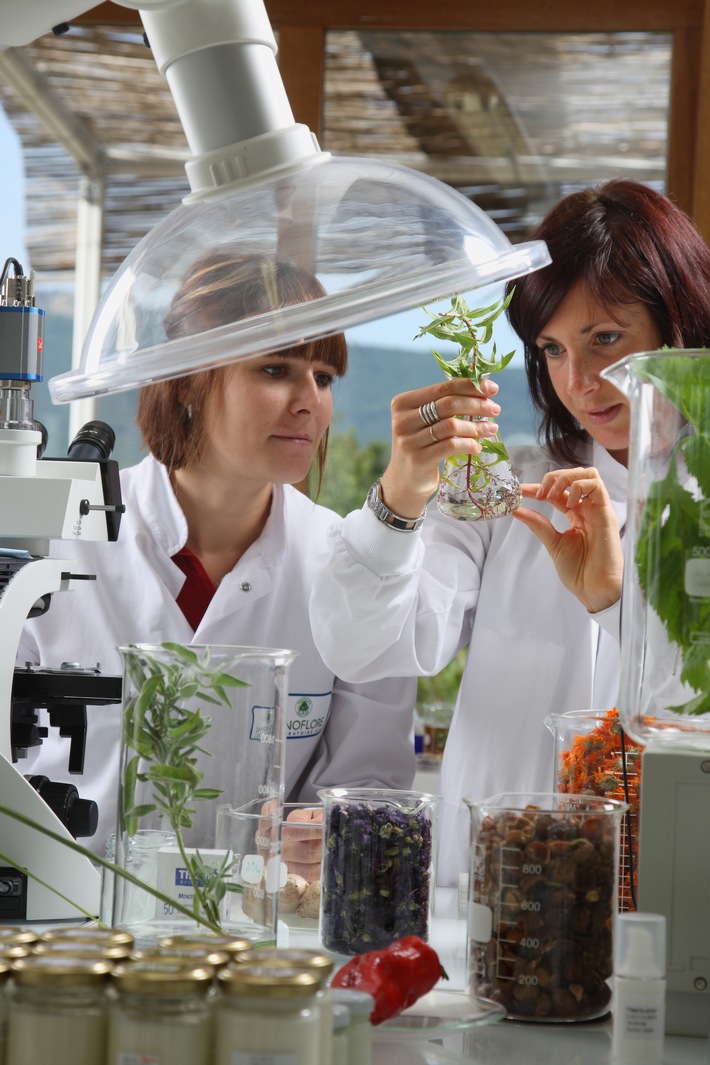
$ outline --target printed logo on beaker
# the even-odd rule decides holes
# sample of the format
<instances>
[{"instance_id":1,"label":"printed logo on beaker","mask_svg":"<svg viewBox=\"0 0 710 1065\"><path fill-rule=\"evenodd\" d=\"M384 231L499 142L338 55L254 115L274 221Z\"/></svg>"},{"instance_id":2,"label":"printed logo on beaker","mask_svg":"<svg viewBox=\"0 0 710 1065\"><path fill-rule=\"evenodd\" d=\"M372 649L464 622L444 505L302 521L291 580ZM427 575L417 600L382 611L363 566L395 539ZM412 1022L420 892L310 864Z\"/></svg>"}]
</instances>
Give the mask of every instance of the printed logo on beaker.
<instances>
[{"instance_id":1,"label":"printed logo on beaker","mask_svg":"<svg viewBox=\"0 0 710 1065\"><path fill-rule=\"evenodd\" d=\"M257 706L252 706L252 723L250 733L250 739L264 743L274 743L274 738L273 726L274 722L274 714L273 707Z\"/></svg>"}]
</instances>

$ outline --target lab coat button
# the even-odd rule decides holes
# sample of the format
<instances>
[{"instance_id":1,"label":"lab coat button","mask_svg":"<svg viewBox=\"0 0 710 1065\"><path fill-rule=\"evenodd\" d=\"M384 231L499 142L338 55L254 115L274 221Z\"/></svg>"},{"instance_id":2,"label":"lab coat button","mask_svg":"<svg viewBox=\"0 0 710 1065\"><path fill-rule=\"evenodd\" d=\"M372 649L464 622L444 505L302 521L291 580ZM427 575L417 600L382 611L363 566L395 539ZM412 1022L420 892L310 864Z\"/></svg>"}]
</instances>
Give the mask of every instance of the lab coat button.
<instances>
[{"instance_id":1,"label":"lab coat button","mask_svg":"<svg viewBox=\"0 0 710 1065\"><path fill-rule=\"evenodd\" d=\"M251 591L252 585L248 582L246 581L241 583L241 590L245 592L247 592Z\"/></svg>"}]
</instances>

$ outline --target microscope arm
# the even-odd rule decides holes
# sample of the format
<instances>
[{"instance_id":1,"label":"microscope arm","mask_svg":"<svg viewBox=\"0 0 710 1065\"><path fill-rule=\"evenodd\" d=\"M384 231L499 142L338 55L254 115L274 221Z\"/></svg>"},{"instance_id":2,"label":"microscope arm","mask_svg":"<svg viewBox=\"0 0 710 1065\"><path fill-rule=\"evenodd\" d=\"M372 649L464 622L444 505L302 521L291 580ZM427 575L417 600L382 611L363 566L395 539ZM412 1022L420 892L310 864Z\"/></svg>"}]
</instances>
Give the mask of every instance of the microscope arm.
<instances>
[{"instance_id":1,"label":"microscope arm","mask_svg":"<svg viewBox=\"0 0 710 1065\"><path fill-rule=\"evenodd\" d=\"M30 783L13 766L11 758L11 699L16 655L24 623L36 601L46 594L71 589L73 580L67 560L43 558L30 560L9 581L0 600L0 631L4 634L0 646L0 712L5 716L0 725L0 794L3 804L73 842L72 836ZM27 885L27 912L21 916L28 920L78 919L82 916L72 901L90 914L97 914L100 896L100 875L88 859L7 815L0 814L1 866L10 863L20 869L25 869L53 885L54 891L29 878ZM61 898L56 892L60 892L70 903Z\"/></svg>"}]
</instances>

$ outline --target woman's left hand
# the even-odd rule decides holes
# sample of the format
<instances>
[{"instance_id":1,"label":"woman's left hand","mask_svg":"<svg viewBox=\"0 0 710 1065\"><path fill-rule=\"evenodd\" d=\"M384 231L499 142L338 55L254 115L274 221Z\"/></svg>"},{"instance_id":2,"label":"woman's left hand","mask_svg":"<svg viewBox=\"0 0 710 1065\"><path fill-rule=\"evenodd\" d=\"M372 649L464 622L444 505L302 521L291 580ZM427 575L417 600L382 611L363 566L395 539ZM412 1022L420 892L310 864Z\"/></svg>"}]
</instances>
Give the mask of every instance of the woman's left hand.
<instances>
[{"instance_id":1,"label":"woman's left hand","mask_svg":"<svg viewBox=\"0 0 710 1065\"><path fill-rule=\"evenodd\" d=\"M540 484L525 484L521 485L524 498L548 501L557 511L566 515L571 527L563 532L558 531L543 513L522 507L512 515L532 530L548 551L563 583L592 614L614 605L620 599L623 570L623 556L617 518L607 491L597 470L591 467L558 470L547 473Z\"/></svg>"}]
</instances>

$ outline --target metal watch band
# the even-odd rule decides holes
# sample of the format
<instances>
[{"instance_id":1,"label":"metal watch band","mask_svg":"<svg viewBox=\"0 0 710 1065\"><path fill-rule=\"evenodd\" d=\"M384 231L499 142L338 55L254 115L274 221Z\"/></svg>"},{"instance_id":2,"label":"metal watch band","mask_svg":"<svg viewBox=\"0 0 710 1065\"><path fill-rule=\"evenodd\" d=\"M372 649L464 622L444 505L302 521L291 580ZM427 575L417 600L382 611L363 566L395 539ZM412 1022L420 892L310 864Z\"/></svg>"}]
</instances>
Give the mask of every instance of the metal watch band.
<instances>
[{"instance_id":1,"label":"metal watch band","mask_svg":"<svg viewBox=\"0 0 710 1065\"><path fill-rule=\"evenodd\" d=\"M367 503L377 518L390 528L403 532L414 532L422 526L428 509L425 507L421 516L415 519L405 519L393 513L382 500L380 480L378 479L370 488L367 495Z\"/></svg>"}]
</instances>

